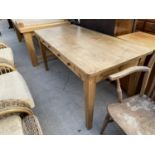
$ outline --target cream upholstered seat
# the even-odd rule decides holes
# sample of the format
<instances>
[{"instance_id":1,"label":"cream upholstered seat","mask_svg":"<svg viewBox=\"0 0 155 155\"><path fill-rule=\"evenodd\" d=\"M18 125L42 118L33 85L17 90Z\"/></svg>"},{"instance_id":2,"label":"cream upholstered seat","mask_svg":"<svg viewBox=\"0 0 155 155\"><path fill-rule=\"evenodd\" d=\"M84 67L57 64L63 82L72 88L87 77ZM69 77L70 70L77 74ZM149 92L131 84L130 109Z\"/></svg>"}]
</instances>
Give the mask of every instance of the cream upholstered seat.
<instances>
[{"instance_id":1,"label":"cream upholstered seat","mask_svg":"<svg viewBox=\"0 0 155 155\"><path fill-rule=\"evenodd\" d=\"M11 48L7 47L8 48L4 48L0 49L0 59L4 59L8 61L8 62L14 66L14 61L13 52Z\"/></svg>"},{"instance_id":2,"label":"cream upholstered seat","mask_svg":"<svg viewBox=\"0 0 155 155\"><path fill-rule=\"evenodd\" d=\"M5 74L1 75L0 78L0 100L4 101L7 100L20 100L26 102L32 109L35 105L34 102L27 85L21 74L17 71L15 71Z\"/></svg>"},{"instance_id":3,"label":"cream upholstered seat","mask_svg":"<svg viewBox=\"0 0 155 155\"><path fill-rule=\"evenodd\" d=\"M42 129L41 131L40 125L37 118L33 115L29 115L23 118L18 115L9 115L11 116L4 117L1 119L0 120L0 135L26 135L24 134L29 135L38 135L42 134Z\"/></svg>"}]
</instances>

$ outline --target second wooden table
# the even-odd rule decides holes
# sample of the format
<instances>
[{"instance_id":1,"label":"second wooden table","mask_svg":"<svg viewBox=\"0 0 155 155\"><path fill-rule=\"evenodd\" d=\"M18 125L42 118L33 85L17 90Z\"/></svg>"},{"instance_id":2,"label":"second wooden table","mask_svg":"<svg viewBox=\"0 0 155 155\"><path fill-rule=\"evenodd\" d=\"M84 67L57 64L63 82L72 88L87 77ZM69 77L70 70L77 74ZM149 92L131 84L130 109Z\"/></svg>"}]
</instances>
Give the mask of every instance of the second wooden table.
<instances>
[{"instance_id":1,"label":"second wooden table","mask_svg":"<svg viewBox=\"0 0 155 155\"><path fill-rule=\"evenodd\" d=\"M107 78L110 75L124 69L129 67L138 65L141 60L153 51L148 48L142 48L138 46L130 44L125 41L112 37L74 25L66 25L53 28L34 31L40 42L45 63L46 69L48 69L46 53L46 49L48 49L81 79L84 83L85 102L86 126L88 129L92 128L93 116L94 107L96 90L96 83Z\"/></svg>"},{"instance_id":2,"label":"second wooden table","mask_svg":"<svg viewBox=\"0 0 155 155\"><path fill-rule=\"evenodd\" d=\"M24 36L25 42L31 59L32 65L35 66L38 64L38 60L34 45L32 36L33 38L34 30L36 30L46 28L52 27L68 23L70 23L66 20L56 19L19 19L17 20L12 20L17 34L18 39L20 42L22 38L22 34Z\"/></svg>"},{"instance_id":3,"label":"second wooden table","mask_svg":"<svg viewBox=\"0 0 155 155\"><path fill-rule=\"evenodd\" d=\"M139 32L136 32L132 33L124 35L119 36L117 37L133 44L149 48L153 50L155 50L155 35L149 34L150 33ZM153 80L155 77L155 65L154 65L149 81L148 86L148 90L152 85Z\"/></svg>"}]
</instances>

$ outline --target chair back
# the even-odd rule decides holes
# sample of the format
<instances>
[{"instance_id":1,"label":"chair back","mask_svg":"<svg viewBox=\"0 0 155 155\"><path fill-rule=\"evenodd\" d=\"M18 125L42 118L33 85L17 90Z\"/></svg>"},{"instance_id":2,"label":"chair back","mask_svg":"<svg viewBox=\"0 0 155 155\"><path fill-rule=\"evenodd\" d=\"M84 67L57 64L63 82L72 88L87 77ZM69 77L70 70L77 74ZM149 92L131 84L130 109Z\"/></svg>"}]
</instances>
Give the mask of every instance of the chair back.
<instances>
[{"instance_id":1,"label":"chair back","mask_svg":"<svg viewBox=\"0 0 155 155\"><path fill-rule=\"evenodd\" d=\"M144 77L141 90L140 93L141 96L143 96L146 90L147 85L149 80L150 75L153 67L155 63L155 51L154 51L152 56L150 60L151 61L149 61L147 66L152 69L150 71L151 72L146 72L144 76ZM153 99L155 98L155 76L154 78L150 88L149 89L148 96Z\"/></svg>"}]
</instances>

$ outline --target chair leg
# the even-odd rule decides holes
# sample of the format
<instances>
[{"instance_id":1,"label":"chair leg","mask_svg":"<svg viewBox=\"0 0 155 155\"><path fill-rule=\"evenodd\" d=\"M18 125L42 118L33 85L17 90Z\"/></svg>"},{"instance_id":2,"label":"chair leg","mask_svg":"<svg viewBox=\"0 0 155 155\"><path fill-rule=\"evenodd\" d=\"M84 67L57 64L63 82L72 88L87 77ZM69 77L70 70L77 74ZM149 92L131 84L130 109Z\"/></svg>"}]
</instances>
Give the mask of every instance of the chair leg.
<instances>
[{"instance_id":1,"label":"chair leg","mask_svg":"<svg viewBox=\"0 0 155 155\"><path fill-rule=\"evenodd\" d=\"M102 128L100 134L103 134L105 130L106 126L107 128L108 123L112 121L111 117L110 116L108 112L104 120Z\"/></svg>"}]
</instances>

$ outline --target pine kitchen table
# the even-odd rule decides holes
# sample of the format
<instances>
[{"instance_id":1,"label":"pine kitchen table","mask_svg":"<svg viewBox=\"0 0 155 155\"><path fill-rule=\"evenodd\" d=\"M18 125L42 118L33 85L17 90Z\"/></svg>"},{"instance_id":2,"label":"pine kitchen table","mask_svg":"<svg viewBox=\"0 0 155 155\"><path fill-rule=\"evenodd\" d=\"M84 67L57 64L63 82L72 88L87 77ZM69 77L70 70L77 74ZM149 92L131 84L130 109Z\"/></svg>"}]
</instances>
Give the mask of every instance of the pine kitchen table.
<instances>
[{"instance_id":1,"label":"pine kitchen table","mask_svg":"<svg viewBox=\"0 0 155 155\"><path fill-rule=\"evenodd\" d=\"M34 45L32 37L33 37L34 31L35 30L46 28L57 26L63 24L70 23L66 20L58 19L15 19L13 20L12 20L14 27L15 28L18 40L21 41L23 36L24 36L25 42L31 59L32 65L35 66L38 64L38 60Z\"/></svg>"},{"instance_id":2,"label":"pine kitchen table","mask_svg":"<svg viewBox=\"0 0 155 155\"><path fill-rule=\"evenodd\" d=\"M96 92L96 84L102 80L108 79L108 76L119 71L129 67L138 65L142 59L153 52L153 51L148 48L138 46L129 43L120 39L106 35L74 25L62 25L62 26L40 30L36 30L35 33L40 43L46 69L48 69L46 53L47 48L50 51L71 70L83 81L84 90L85 98L85 112L86 126L88 129L92 128L93 120L93 115L94 107Z\"/></svg>"}]
</instances>

